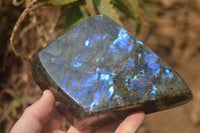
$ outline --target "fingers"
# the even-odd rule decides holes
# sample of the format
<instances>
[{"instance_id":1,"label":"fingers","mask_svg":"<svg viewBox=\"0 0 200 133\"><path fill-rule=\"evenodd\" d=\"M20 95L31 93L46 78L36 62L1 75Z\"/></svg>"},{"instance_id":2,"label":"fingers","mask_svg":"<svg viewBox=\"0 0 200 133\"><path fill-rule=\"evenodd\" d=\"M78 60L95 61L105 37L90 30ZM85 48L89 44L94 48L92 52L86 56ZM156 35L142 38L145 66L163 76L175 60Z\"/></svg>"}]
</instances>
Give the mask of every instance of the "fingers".
<instances>
[{"instance_id":1,"label":"fingers","mask_svg":"<svg viewBox=\"0 0 200 133\"><path fill-rule=\"evenodd\" d=\"M44 123L48 120L52 113L54 109L55 105L55 99L53 95L49 90L45 90L43 93L43 96L36 102L32 105L26 109L21 117L14 126L11 131L11 133L39 133L41 130Z\"/></svg>"},{"instance_id":2,"label":"fingers","mask_svg":"<svg viewBox=\"0 0 200 133\"><path fill-rule=\"evenodd\" d=\"M144 120L145 116L146 115L142 112L137 112L127 117L119 126L115 132L116 133L135 133Z\"/></svg>"},{"instance_id":3,"label":"fingers","mask_svg":"<svg viewBox=\"0 0 200 133\"><path fill-rule=\"evenodd\" d=\"M95 133L114 133L114 132L117 128L119 126L120 122L115 122L117 123L111 123L113 124L106 125L102 127L97 129Z\"/></svg>"},{"instance_id":4,"label":"fingers","mask_svg":"<svg viewBox=\"0 0 200 133\"><path fill-rule=\"evenodd\" d=\"M55 99L52 93L48 90L44 91L43 96L36 102L25 110L25 111L21 117L11 130L11 133L40 133L42 129L43 125L45 125L43 129L44 133L45 132L51 133L49 132L56 133L63 133L62 131L58 130L57 130L60 126L61 120L61 116L56 112L52 115L53 112L55 107ZM136 131L143 121L145 116L143 112L138 112L129 116L120 124L115 133L135 133ZM90 133L93 131L91 130L79 130L71 126L68 131L68 133ZM112 129L116 127L116 125L115 124L111 129L107 130L108 132ZM52 116L51 120L50 118L51 114ZM48 122L46 121L49 120Z\"/></svg>"},{"instance_id":5,"label":"fingers","mask_svg":"<svg viewBox=\"0 0 200 133\"><path fill-rule=\"evenodd\" d=\"M118 124L120 123L114 123L110 125L103 127L102 128L97 130L96 132L99 133L113 133L115 128L116 129L116 131L114 132L117 133L135 133L136 131L142 123L144 121L145 115L143 112L137 112L127 117L120 125ZM92 130L86 130L82 131L78 130L72 126L71 126L68 131L67 133L92 133ZM116 128L118 125L120 126L117 129Z\"/></svg>"},{"instance_id":6,"label":"fingers","mask_svg":"<svg viewBox=\"0 0 200 133\"><path fill-rule=\"evenodd\" d=\"M92 133L94 131L92 129L80 130L79 130L72 126L70 126L69 131L68 129L67 133Z\"/></svg>"},{"instance_id":7,"label":"fingers","mask_svg":"<svg viewBox=\"0 0 200 133\"><path fill-rule=\"evenodd\" d=\"M46 123L43 127L42 129L42 133L53 133L57 132L55 133L60 132L58 133L63 132L58 130L59 129L60 129L62 121L62 115L55 109L51 117Z\"/></svg>"}]
</instances>

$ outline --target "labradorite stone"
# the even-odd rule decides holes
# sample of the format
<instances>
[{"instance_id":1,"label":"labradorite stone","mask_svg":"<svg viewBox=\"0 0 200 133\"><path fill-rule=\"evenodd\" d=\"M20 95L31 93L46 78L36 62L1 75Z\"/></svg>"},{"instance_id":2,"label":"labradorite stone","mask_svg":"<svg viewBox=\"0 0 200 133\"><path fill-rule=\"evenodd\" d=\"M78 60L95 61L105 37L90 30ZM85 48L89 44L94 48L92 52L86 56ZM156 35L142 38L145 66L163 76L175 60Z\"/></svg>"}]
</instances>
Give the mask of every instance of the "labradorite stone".
<instances>
[{"instance_id":1,"label":"labradorite stone","mask_svg":"<svg viewBox=\"0 0 200 133\"><path fill-rule=\"evenodd\" d=\"M192 97L191 91L190 91L185 83L177 73L171 68L159 57L143 43L130 33L107 17L103 15L98 15L83 22L77 25L65 33L35 55L33 62L33 76L35 80L42 89L51 89L55 95L56 99L60 103L59 110L66 117L69 122L79 129L93 127L98 127L104 124L112 122L116 120L121 120L131 113L138 110L142 110L146 113L150 113L166 109L180 105L189 101Z\"/></svg>"}]
</instances>

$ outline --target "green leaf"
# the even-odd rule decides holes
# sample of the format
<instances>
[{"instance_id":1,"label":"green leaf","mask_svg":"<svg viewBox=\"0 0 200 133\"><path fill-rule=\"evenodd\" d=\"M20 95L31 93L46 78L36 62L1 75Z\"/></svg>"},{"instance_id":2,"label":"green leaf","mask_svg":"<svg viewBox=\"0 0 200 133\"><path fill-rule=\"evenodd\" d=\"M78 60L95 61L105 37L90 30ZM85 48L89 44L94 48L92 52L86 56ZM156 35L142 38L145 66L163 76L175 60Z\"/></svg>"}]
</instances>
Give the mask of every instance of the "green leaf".
<instances>
[{"instance_id":1,"label":"green leaf","mask_svg":"<svg viewBox=\"0 0 200 133\"><path fill-rule=\"evenodd\" d=\"M22 103L33 104L35 101L35 99L29 96L25 96L20 99Z\"/></svg>"},{"instance_id":2,"label":"green leaf","mask_svg":"<svg viewBox=\"0 0 200 133\"><path fill-rule=\"evenodd\" d=\"M118 0L111 0L111 3L121 11L125 14L133 19L135 19L135 16L128 8L123 2L124 1Z\"/></svg>"},{"instance_id":3,"label":"green leaf","mask_svg":"<svg viewBox=\"0 0 200 133\"><path fill-rule=\"evenodd\" d=\"M122 26L123 26L123 24L119 18L119 15L117 15L117 11L114 6L110 3L110 0L94 0L95 5L96 5L98 10L100 14L104 14L108 16L109 17Z\"/></svg>"},{"instance_id":4,"label":"green leaf","mask_svg":"<svg viewBox=\"0 0 200 133\"><path fill-rule=\"evenodd\" d=\"M121 11L129 17L133 19L135 22L137 26L136 29L136 34L138 34L140 30L142 22L141 21L141 10L138 3L138 0L124 0L126 1L122 0L111 0L111 3Z\"/></svg>"},{"instance_id":5,"label":"green leaf","mask_svg":"<svg viewBox=\"0 0 200 133\"><path fill-rule=\"evenodd\" d=\"M12 111L21 106L21 102L19 98L16 98L12 100L9 104L6 110L6 111L10 113Z\"/></svg>"},{"instance_id":6,"label":"green leaf","mask_svg":"<svg viewBox=\"0 0 200 133\"><path fill-rule=\"evenodd\" d=\"M78 1L80 0L48 0L51 4L56 5L65 5L73 3Z\"/></svg>"},{"instance_id":7,"label":"green leaf","mask_svg":"<svg viewBox=\"0 0 200 133\"><path fill-rule=\"evenodd\" d=\"M67 8L67 12L65 18L64 31L65 31L77 24L86 19L86 18L82 12L81 7L81 5L77 3L73 3L75 4L70 4Z\"/></svg>"}]
</instances>

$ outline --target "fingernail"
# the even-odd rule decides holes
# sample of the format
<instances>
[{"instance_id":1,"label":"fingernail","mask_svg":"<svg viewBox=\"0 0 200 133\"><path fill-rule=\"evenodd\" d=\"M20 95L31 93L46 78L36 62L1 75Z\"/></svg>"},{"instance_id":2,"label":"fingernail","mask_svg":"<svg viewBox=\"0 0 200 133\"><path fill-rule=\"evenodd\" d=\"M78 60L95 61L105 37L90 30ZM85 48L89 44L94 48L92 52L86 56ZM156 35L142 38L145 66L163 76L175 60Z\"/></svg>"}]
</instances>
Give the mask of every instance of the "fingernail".
<instances>
[{"instance_id":1,"label":"fingernail","mask_svg":"<svg viewBox=\"0 0 200 133\"><path fill-rule=\"evenodd\" d=\"M54 100L55 102L55 98L53 94L50 90L47 89L43 91L43 94L41 98L45 98Z\"/></svg>"},{"instance_id":2,"label":"fingernail","mask_svg":"<svg viewBox=\"0 0 200 133\"><path fill-rule=\"evenodd\" d=\"M43 94L41 98L43 98L47 96L49 92L48 91L50 90L45 90L44 89Z\"/></svg>"}]
</instances>

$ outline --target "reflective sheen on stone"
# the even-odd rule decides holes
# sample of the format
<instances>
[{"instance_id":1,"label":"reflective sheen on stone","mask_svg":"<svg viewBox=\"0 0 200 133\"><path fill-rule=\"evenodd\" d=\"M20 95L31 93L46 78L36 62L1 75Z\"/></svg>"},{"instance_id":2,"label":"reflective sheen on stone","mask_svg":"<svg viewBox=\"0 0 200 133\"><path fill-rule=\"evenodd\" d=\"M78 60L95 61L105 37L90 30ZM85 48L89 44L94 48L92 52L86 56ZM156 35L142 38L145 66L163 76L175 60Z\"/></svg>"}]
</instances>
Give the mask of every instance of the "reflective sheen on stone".
<instances>
[{"instance_id":1,"label":"reflective sheen on stone","mask_svg":"<svg viewBox=\"0 0 200 133\"><path fill-rule=\"evenodd\" d=\"M188 101L193 97L187 86L178 74L168 66L165 62L134 36L123 28L104 15L98 15L83 22L75 26L45 48L35 55L33 63L33 75L35 80L42 89L51 89L60 103L59 109L65 116L71 124L78 128L98 127L104 124L123 119L131 113L138 110L142 110L146 113L150 113L166 109L180 105Z\"/></svg>"}]
</instances>

